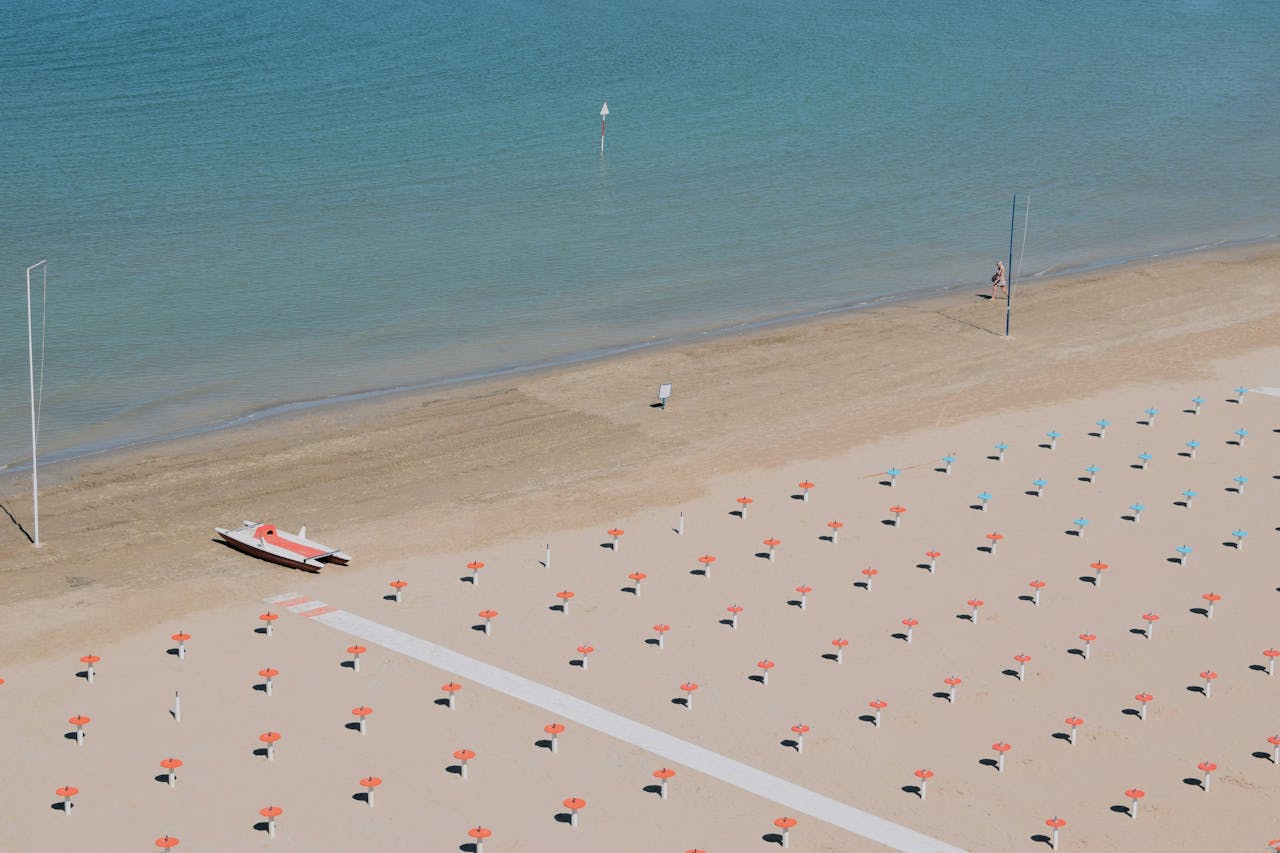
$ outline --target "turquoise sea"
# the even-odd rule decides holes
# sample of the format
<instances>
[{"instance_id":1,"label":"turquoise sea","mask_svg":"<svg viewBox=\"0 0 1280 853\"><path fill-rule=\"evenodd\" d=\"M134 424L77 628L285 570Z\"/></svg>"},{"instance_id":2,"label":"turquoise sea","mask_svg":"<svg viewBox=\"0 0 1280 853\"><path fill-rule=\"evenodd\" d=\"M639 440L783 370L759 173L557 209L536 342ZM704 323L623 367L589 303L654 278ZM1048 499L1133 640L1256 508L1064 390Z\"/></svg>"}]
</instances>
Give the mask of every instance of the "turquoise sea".
<instances>
[{"instance_id":1,"label":"turquoise sea","mask_svg":"<svg viewBox=\"0 0 1280 853\"><path fill-rule=\"evenodd\" d=\"M1078 0L1074 2L703 2L296 2L9 0L0 7L4 192L0 245L0 467L30 459L24 268L48 257L47 348L40 441L44 460L257 418L278 407L535 365L982 281L1007 249L1011 193L1032 195L1023 277L1280 234L1280 5L1270 0ZM606 99L610 108L605 155L600 155L598 112Z\"/></svg>"}]
</instances>

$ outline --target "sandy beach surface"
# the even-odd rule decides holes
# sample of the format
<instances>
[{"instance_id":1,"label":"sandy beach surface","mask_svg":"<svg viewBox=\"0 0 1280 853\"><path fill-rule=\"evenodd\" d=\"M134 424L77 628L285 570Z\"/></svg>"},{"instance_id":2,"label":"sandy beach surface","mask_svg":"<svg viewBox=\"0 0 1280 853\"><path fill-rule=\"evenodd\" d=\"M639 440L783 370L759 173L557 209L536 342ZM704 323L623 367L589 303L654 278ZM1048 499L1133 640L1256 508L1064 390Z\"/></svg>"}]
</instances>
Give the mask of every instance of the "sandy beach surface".
<instances>
[{"instance_id":1,"label":"sandy beach surface","mask_svg":"<svg viewBox=\"0 0 1280 853\"><path fill-rule=\"evenodd\" d=\"M168 832L187 850L474 849L467 828L491 828L484 851L751 851L780 847L776 817L793 816L789 850L1047 850L1050 818L1063 817L1059 850L1260 850L1280 834L1280 769L1272 760L1280 686L1262 652L1278 646L1280 434L1280 372L1280 246L1256 245L1140 262L1018 289L1013 338L1003 339L1004 306L971 290L456 388L315 409L201 437L128 449L42 470L41 549L30 547L29 481L14 473L0 479L0 502L15 521L0 526L0 748L8 759L0 849L143 850ZM298 527L353 554L353 565L312 576L256 561L214 543L212 529L244 518ZM865 833L824 820L832 801L886 820ZM754 778L819 795L797 806L753 789ZM430 658L440 646L479 678L404 653L411 646ZM538 693L520 696L495 688L507 672ZM184 762L171 789L159 761L172 755ZM659 382L675 383L670 407L652 408ZM272 761L260 752L265 731L282 733ZM284 808L271 839L259 808ZM190 633L185 660L170 652L175 632ZM269 637L258 631L265 610L282 613ZM370 808L358 780L382 778ZM90 716L80 747L68 718ZM79 788L69 815L54 790ZM452 710L443 703L445 682L461 683ZM402 602L387 600L394 579L408 581ZM663 799L653 772L675 769ZM572 827L564 799L587 802ZM91 685L80 656L100 655ZM553 753L543 726L564 724ZM372 707L362 735L351 710ZM473 750L464 780L455 750ZM644 745L614 735L655 731ZM279 670L268 696L259 670ZM366 645L357 673L347 647ZM915 770L933 770L924 798ZM1126 790L1144 791L1135 817ZM486 636L480 611L498 611ZM1072 744L1066 718L1083 719ZM876 726L870 701L887 702Z\"/></svg>"}]
</instances>

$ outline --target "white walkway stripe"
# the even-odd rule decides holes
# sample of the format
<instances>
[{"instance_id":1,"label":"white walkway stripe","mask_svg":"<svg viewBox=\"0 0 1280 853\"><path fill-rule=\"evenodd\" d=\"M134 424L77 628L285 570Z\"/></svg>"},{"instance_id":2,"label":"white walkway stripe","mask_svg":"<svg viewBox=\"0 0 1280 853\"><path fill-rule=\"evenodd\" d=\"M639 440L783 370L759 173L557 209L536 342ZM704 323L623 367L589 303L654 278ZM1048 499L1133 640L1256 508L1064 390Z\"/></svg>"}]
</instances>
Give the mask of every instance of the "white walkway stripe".
<instances>
[{"instance_id":1,"label":"white walkway stripe","mask_svg":"<svg viewBox=\"0 0 1280 853\"><path fill-rule=\"evenodd\" d=\"M668 761L695 770L769 800L894 849L911 853L965 853L961 849L663 732L531 680L390 627L341 610L317 615L312 619L349 635L376 644L544 709L556 715L644 749ZM306 602L305 610L322 602ZM279 596L275 600L285 600L293 596Z\"/></svg>"}]
</instances>

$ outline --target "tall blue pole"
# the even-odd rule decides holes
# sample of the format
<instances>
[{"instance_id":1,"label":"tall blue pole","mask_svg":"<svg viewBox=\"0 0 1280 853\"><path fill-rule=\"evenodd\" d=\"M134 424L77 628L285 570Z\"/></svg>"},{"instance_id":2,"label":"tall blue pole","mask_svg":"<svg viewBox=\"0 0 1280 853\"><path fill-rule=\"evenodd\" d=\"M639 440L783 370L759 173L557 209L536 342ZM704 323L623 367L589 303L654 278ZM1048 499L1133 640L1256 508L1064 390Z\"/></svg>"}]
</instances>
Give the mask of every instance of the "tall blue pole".
<instances>
[{"instance_id":1,"label":"tall blue pole","mask_svg":"<svg viewBox=\"0 0 1280 853\"><path fill-rule=\"evenodd\" d=\"M1012 275L1013 267L1012 255L1014 240L1014 234L1017 200L1017 194L1014 193L1012 202L1011 213L1009 246L1008 255L1008 264L1006 268L1006 314L1005 337L1010 337L1011 312L1013 285Z\"/></svg>"}]
</instances>

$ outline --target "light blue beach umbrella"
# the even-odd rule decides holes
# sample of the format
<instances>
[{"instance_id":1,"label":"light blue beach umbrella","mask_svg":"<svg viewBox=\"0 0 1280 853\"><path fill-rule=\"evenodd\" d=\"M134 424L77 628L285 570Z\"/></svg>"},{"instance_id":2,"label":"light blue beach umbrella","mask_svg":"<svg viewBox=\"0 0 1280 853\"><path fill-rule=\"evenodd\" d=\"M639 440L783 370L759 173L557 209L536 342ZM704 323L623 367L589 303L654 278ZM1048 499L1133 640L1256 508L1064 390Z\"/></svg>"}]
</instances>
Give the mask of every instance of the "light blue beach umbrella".
<instances>
[{"instance_id":1,"label":"light blue beach umbrella","mask_svg":"<svg viewBox=\"0 0 1280 853\"><path fill-rule=\"evenodd\" d=\"M985 512L987 503L992 497L988 492L984 491L976 496L980 503L980 509Z\"/></svg>"},{"instance_id":2,"label":"light blue beach umbrella","mask_svg":"<svg viewBox=\"0 0 1280 853\"><path fill-rule=\"evenodd\" d=\"M1179 555L1180 564L1185 566L1193 549L1187 545L1181 545L1174 549Z\"/></svg>"},{"instance_id":3,"label":"light blue beach umbrella","mask_svg":"<svg viewBox=\"0 0 1280 853\"><path fill-rule=\"evenodd\" d=\"M1186 489L1181 493L1184 498L1185 507L1189 508L1192 500L1197 494L1194 490Z\"/></svg>"},{"instance_id":4,"label":"light blue beach umbrella","mask_svg":"<svg viewBox=\"0 0 1280 853\"><path fill-rule=\"evenodd\" d=\"M896 478L901 473L898 469L890 467L886 472L889 479L889 484L892 488L896 483Z\"/></svg>"},{"instance_id":5,"label":"light blue beach umbrella","mask_svg":"<svg viewBox=\"0 0 1280 853\"><path fill-rule=\"evenodd\" d=\"M1158 413L1158 409L1151 407L1144 411L1147 416L1147 423L1149 426L1154 424L1155 419Z\"/></svg>"},{"instance_id":6,"label":"light blue beach umbrella","mask_svg":"<svg viewBox=\"0 0 1280 853\"><path fill-rule=\"evenodd\" d=\"M1194 460L1196 451L1200 444L1199 440L1192 439L1185 444L1189 449L1189 457Z\"/></svg>"},{"instance_id":7,"label":"light blue beach umbrella","mask_svg":"<svg viewBox=\"0 0 1280 853\"><path fill-rule=\"evenodd\" d=\"M1047 436L1050 440L1049 450L1056 448L1056 442L1061 434L1056 429L1048 432Z\"/></svg>"},{"instance_id":8,"label":"light blue beach umbrella","mask_svg":"<svg viewBox=\"0 0 1280 853\"><path fill-rule=\"evenodd\" d=\"M1239 475L1232 479L1237 485L1237 493L1243 495L1245 485L1249 478L1243 475Z\"/></svg>"},{"instance_id":9,"label":"light blue beach umbrella","mask_svg":"<svg viewBox=\"0 0 1280 853\"><path fill-rule=\"evenodd\" d=\"M1152 455L1148 452L1144 451L1138 455L1139 463L1139 470L1145 470L1147 464L1152 457Z\"/></svg>"},{"instance_id":10,"label":"light blue beach umbrella","mask_svg":"<svg viewBox=\"0 0 1280 853\"><path fill-rule=\"evenodd\" d=\"M1248 431L1242 427L1235 431L1235 434L1238 438L1238 445L1243 447L1244 440L1248 433Z\"/></svg>"},{"instance_id":11,"label":"light blue beach umbrella","mask_svg":"<svg viewBox=\"0 0 1280 853\"><path fill-rule=\"evenodd\" d=\"M1145 507L1141 502L1137 502L1129 507L1134 512L1133 519L1135 523L1139 523L1141 514Z\"/></svg>"},{"instance_id":12,"label":"light blue beach umbrella","mask_svg":"<svg viewBox=\"0 0 1280 853\"><path fill-rule=\"evenodd\" d=\"M1247 531L1242 529L1238 529L1232 532L1232 536L1236 538L1236 546L1237 550L1242 549L1244 539L1247 535Z\"/></svg>"},{"instance_id":13,"label":"light blue beach umbrella","mask_svg":"<svg viewBox=\"0 0 1280 853\"><path fill-rule=\"evenodd\" d=\"M1099 438L1105 438L1106 430L1110 424L1109 420L1105 419L1098 420L1097 425L1099 428Z\"/></svg>"},{"instance_id":14,"label":"light blue beach umbrella","mask_svg":"<svg viewBox=\"0 0 1280 853\"><path fill-rule=\"evenodd\" d=\"M994 446L997 451L997 461L1003 461L1005 452L1009 446L1005 442L1001 441Z\"/></svg>"},{"instance_id":15,"label":"light blue beach umbrella","mask_svg":"<svg viewBox=\"0 0 1280 853\"><path fill-rule=\"evenodd\" d=\"M1101 469L1097 466L1092 464L1084 468L1088 476L1087 478L1089 483L1094 483L1096 475Z\"/></svg>"},{"instance_id":16,"label":"light blue beach umbrella","mask_svg":"<svg viewBox=\"0 0 1280 853\"><path fill-rule=\"evenodd\" d=\"M1237 395L1237 403L1242 405L1245 401L1245 396L1249 389L1243 386L1242 386L1236 388L1235 391Z\"/></svg>"},{"instance_id":17,"label":"light blue beach umbrella","mask_svg":"<svg viewBox=\"0 0 1280 853\"><path fill-rule=\"evenodd\" d=\"M1034 480L1032 484L1033 485L1036 497L1041 497L1045 486L1047 485L1047 479L1039 478Z\"/></svg>"},{"instance_id":18,"label":"light blue beach umbrella","mask_svg":"<svg viewBox=\"0 0 1280 853\"><path fill-rule=\"evenodd\" d=\"M942 461L944 466L944 473L950 475L953 463L957 460L954 454L948 454L942 457Z\"/></svg>"},{"instance_id":19,"label":"light blue beach umbrella","mask_svg":"<svg viewBox=\"0 0 1280 853\"><path fill-rule=\"evenodd\" d=\"M1191 402L1193 403L1194 407L1193 414L1197 415L1200 414L1201 407L1204 401L1201 397L1197 395L1197 396L1192 398Z\"/></svg>"},{"instance_id":20,"label":"light blue beach umbrella","mask_svg":"<svg viewBox=\"0 0 1280 853\"><path fill-rule=\"evenodd\" d=\"M1075 524L1078 530L1078 537L1082 539L1086 527L1090 523L1088 519L1082 517L1076 519L1073 523Z\"/></svg>"}]
</instances>

